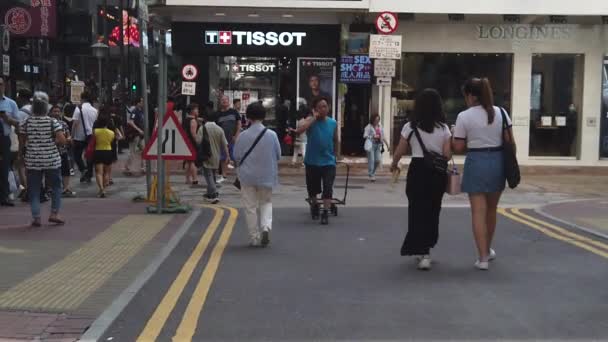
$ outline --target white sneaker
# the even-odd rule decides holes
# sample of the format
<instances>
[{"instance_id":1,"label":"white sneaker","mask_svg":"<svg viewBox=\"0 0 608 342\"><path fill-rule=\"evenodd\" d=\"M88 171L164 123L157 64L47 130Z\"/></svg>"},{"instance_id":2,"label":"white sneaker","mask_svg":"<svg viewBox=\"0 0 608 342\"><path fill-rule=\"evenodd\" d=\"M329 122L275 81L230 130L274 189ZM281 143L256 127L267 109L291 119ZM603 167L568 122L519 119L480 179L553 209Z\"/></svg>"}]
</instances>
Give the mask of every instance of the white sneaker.
<instances>
[{"instance_id":1,"label":"white sneaker","mask_svg":"<svg viewBox=\"0 0 608 342\"><path fill-rule=\"evenodd\" d=\"M431 268L431 263L432 263L431 259L429 255L426 255L422 257L419 262L418 267L419 270L430 270Z\"/></svg>"},{"instance_id":2,"label":"white sneaker","mask_svg":"<svg viewBox=\"0 0 608 342\"><path fill-rule=\"evenodd\" d=\"M486 261L484 262L477 260L474 265L477 269L482 270L489 270L489 263Z\"/></svg>"},{"instance_id":3,"label":"white sneaker","mask_svg":"<svg viewBox=\"0 0 608 342\"><path fill-rule=\"evenodd\" d=\"M216 183L221 184L225 182L226 180L226 178L222 176L219 176L216 181Z\"/></svg>"},{"instance_id":4,"label":"white sneaker","mask_svg":"<svg viewBox=\"0 0 608 342\"><path fill-rule=\"evenodd\" d=\"M495 251L494 250L490 248L490 252L488 257L488 261L492 261L492 260L496 259L497 256Z\"/></svg>"}]
</instances>

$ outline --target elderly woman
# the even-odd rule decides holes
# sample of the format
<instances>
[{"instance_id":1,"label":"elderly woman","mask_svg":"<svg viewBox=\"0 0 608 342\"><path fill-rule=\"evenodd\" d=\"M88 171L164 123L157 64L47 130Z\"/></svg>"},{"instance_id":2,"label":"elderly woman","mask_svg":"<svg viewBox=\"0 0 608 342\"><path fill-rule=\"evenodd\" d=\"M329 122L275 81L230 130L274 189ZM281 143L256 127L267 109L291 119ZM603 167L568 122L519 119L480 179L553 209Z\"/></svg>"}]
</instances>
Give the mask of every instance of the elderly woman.
<instances>
[{"instance_id":1,"label":"elderly woman","mask_svg":"<svg viewBox=\"0 0 608 342\"><path fill-rule=\"evenodd\" d=\"M27 171L28 189L33 220L32 227L41 227L40 198L40 191L43 177L44 175L52 191L51 204L51 212L48 222L56 224L62 224L66 223L59 217L59 211L61 207L62 188L61 169L61 159L58 147L66 144L66 138L61 124L55 119L48 116L49 104L48 94L41 92L36 92L33 97L32 115L20 124L20 147L25 149L25 163Z\"/></svg>"},{"instance_id":2,"label":"elderly woman","mask_svg":"<svg viewBox=\"0 0 608 342\"><path fill-rule=\"evenodd\" d=\"M272 191L278 184L278 162L281 156L281 149L277 135L262 124L266 114L266 110L261 103L256 102L248 106L246 112L247 117L251 122L251 126L238 137L234 148L235 160L238 166L237 173L242 186L242 200L245 210L247 223L250 235L250 246L255 247L259 246L265 247L269 244L272 227Z\"/></svg>"}]
</instances>

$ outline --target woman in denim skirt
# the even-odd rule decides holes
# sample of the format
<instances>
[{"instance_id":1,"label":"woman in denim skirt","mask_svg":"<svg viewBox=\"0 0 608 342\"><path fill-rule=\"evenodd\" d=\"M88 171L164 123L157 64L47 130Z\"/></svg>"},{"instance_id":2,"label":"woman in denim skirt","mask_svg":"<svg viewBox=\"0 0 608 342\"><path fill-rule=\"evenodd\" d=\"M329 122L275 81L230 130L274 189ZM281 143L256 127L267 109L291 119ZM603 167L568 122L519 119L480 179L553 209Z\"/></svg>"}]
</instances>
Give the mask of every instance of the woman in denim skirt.
<instances>
[{"instance_id":1,"label":"woman in denim skirt","mask_svg":"<svg viewBox=\"0 0 608 342\"><path fill-rule=\"evenodd\" d=\"M511 132L511 120L505 111L506 123L506 129L503 129L503 118L500 108L494 106L493 92L489 80L485 78L471 78L463 85L462 90L468 110L461 112L458 116L454 130L452 146L455 153L466 153L462 184L462 191L468 194L472 212L473 233L478 251L478 259L475 263L475 267L481 270L489 270L489 261L496 259L496 252L491 248L496 226L498 202L505 187L506 178L503 169L503 154L502 149L503 139L509 139Z\"/></svg>"}]
</instances>

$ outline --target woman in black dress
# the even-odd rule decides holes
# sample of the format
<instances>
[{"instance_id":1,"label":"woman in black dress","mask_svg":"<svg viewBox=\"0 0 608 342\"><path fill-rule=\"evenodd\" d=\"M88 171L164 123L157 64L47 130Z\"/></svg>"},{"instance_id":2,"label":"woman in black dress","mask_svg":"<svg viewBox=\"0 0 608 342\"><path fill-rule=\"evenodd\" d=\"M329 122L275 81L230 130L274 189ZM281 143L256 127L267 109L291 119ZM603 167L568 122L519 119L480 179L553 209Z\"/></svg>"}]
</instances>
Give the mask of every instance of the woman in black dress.
<instances>
[{"instance_id":1,"label":"woman in black dress","mask_svg":"<svg viewBox=\"0 0 608 342\"><path fill-rule=\"evenodd\" d=\"M395 152L391 171L397 170L400 159L411 147L412 159L408 169L406 189L408 200L408 231L401 249L401 255L417 256L419 261L418 268L422 270L427 270L431 268L430 250L435 246L438 240L439 219L442 200L447 184L447 176L446 171L440 171L436 168L428 165L424 160L425 154L434 153L446 160L451 159L451 134L445 119L441 97L435 89L425 89L416 99L415 106L411 120L403 128L399 145Z\"/></svg>"}]
</instances>

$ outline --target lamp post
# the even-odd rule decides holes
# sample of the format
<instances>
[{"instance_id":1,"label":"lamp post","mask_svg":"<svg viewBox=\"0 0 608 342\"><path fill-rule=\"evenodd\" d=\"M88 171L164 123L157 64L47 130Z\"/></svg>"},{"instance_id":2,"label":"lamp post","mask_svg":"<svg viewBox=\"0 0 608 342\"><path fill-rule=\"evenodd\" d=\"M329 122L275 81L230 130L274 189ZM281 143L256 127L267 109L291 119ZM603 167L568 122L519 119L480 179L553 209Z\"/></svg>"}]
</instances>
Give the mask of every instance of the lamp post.
<instances>
[{"instance_id":1,"label":"lamp post","mask_svg":"<svg viewBox=\"0 0 608 342\"><path fill-rule=\"evenodd\" d=\"M99 101L103 103L103 99L101 95L103 90L102 85L102 61L108 53L109 49L108 45L98 42L91 46L92 51L93 55L97 58L98 64L98 79L99 87L98 85L99 93Z\"/></svg>"}]
</instances>

